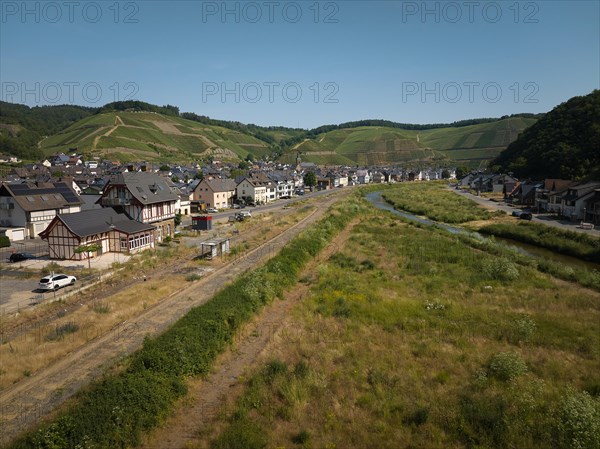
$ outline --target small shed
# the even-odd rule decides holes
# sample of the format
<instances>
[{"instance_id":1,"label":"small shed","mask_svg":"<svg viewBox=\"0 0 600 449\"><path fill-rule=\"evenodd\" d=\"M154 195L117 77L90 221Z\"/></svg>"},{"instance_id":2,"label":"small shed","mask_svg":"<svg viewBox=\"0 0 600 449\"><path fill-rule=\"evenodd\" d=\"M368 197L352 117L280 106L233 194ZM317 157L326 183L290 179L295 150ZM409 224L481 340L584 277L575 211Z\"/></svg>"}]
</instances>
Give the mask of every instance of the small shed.
<instances>
[{"instance_id":1,"label":"small shed","mask_svg":"<svg viewBox=\"0 0 600 449\"><path fill-rule=\"evenodd\" d=\"M217 257L230 252L230 238L216 238L205 241L201 243L201 256L210 259Z\"/></svg>"},{"instance_id":2,"label":"small shed","mask_svg":"<svg viewBox=\"0 0 600 449\"><path fill-rule=\"evenodd\" d=\"M195 230L212 230L212 216L196 216L192 217L192 228Z\"/></svg>"}]
</instances>

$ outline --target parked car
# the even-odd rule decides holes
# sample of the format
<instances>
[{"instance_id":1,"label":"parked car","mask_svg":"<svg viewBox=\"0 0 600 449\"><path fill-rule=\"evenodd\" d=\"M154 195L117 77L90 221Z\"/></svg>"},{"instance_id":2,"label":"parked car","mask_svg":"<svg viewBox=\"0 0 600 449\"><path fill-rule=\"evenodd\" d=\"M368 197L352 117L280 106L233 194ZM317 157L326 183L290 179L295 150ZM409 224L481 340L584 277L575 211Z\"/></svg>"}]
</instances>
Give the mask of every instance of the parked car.
<instances>
[{"instance_id":1,"label":"parked car","mask_svg":"<svg viewBox=\"0 0 600 449\"><path fill-rule=\"evenodd\" d=\"M37 257L32 254L28 253L14 253L10 255L9 260L9 261L13 263L22 261L30 259L34 259Z\"/></svg>"},{"instance_id":2,"label":"parked car","mask_svg":"<svg viewBox=\"0 0 600 449\"><path fill-rule=\"evenodd\" d=\"M205 212L210 213L218 213L219 211L215 208L209 208L205 210L207 211Z\"/></svg>"},{"instance_id":3,"label":"parked car","mask_svg":"<svg viewBox=\"0 0 600 449\"><path fill-rule=\"evenodd\" d=\"M523 212L519 215L519 219L530 220L532 220L532 214L527 212Z\"/></svg>"},{"instance_id":4,"label":"parked car","mask_svg":"<svg viewBox=\"0 0 600 449\"><path fill-rule=\"evenodd\" d=\"M237 213L244 218L251 218L252 216L251 212L249 211L242 211Z\"/></svg>"},{"instance_id":5,"label":"parked car","mask_svg":"<svg viewBox=\"0 0 600 449\"><path fill-rule=\"evenodd\" d=\"M63 274L52 274L54 275L49 275L43 278L39 281L38 288L41 290L56 290L62 287L69 285L74 285L76 281L76 277L74 276Z\"/></svg>"}]
</instances>

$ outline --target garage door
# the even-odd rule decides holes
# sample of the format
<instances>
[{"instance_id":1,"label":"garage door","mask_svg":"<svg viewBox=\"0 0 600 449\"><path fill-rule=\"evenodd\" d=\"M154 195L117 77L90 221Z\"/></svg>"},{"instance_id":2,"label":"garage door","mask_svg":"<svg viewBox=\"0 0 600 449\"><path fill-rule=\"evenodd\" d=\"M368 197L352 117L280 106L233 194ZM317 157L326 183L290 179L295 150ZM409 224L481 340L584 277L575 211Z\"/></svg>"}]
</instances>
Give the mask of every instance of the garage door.
<instances>
[{"instance_id":1,"label":"garage door","mask_svg":"<svg viewBox=\"0 0 600 449\"><path fill-rule=\"evenodd\" d=\"M12 235L10 239L12 241L20 241L25 239L25 230L23 229L14 229L16 230L12 230L11 235Z\"/></svg>"}]
</instances>

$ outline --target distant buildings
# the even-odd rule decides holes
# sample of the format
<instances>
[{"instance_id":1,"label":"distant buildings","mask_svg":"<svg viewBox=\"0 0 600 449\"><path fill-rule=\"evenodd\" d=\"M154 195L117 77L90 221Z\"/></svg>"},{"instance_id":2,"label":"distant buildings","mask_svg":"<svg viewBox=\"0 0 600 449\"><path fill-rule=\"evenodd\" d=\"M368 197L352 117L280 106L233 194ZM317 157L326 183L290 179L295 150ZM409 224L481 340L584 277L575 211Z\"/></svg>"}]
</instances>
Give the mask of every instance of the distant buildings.
<instances>
[{"instance_id":1,"label":"distant buildings","mask_svg":"<svg viewBox=\"0 0 600 449\"><path fill-rule=\"evenodd\" d=\"M3 168L0 172L0 233L15 241L42 236L51 244L51 257L80 259L88 256L74 251L74 246L95 242L101 245L100 252L112 251L131 252L150 247L175 233L175 214L189 215L194 211L208 208L227 209L239 200L261 204L292 197L304 190L303 177L309 171L315 173L318 189L328 189L358 184L406 181L410 179L439 179L442 170L422 169L411 172L400 167L321 167L314 163L297 160L295 165L273 162L257 161L245 175L232 179L240 171L237 166L225 163L212 163L202 168L199 164L164 166L143 162L121 164L117 161L88 159L76 153L58 153L38 163ZM102 217L113 220L113 229L102 228L100 221ZM94 220L99 228L87 227L85 221Z\"/></svg>"}]
</instances>

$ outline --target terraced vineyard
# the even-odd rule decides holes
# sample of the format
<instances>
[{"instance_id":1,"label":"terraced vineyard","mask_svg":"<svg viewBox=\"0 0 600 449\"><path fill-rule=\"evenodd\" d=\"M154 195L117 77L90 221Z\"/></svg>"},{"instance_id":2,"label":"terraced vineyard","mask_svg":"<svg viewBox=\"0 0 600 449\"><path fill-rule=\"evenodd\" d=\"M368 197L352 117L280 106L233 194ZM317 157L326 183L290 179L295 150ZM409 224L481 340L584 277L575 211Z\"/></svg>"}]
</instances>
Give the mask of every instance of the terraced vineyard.
<instances>
[{"instance_id":1,"label":"terraced vineyard","mask_svg":"<svg viewBox=\"0 0 600 449\"><path fill-rule=\"evenodd\" d=\"M212 156L218 159L233 160L247 157L249 153L256 157L261 157L271 153L268 144L249 135L225 128L203 124L181 118L146 112L110 112L89 117L78 122L59 133L49 137L41 142L41 149L48 155L73 149L87 156L96 156L104 158L115 158L125 161L144 160L157 162L168 161L187 161L205 159Z\"/></svg>"},{"instance_id":2,"label":"terraced vineyard","mask_svg":"<svg viewBox=\"0 0 600 449\"><path fill-rule=\"evenodd\" d=\"M512 117L506 119L469 126L440 128L423 130L407 130L383 127L361 127L335 130L323 134L314 139L308 139L293 148L284 158L291 161L297 151L301 152L303 160L318 163L372 165L418 161L429 162L447 158L466 165L477 166L483 161L491 160L516 139L519 133L536 121L534 118Z\"/></svg>"}]
</instances>

